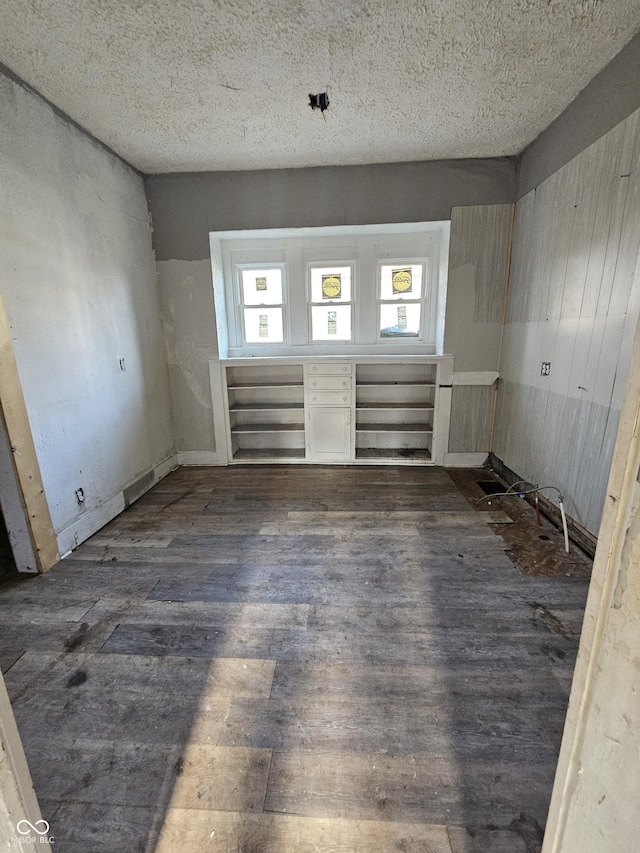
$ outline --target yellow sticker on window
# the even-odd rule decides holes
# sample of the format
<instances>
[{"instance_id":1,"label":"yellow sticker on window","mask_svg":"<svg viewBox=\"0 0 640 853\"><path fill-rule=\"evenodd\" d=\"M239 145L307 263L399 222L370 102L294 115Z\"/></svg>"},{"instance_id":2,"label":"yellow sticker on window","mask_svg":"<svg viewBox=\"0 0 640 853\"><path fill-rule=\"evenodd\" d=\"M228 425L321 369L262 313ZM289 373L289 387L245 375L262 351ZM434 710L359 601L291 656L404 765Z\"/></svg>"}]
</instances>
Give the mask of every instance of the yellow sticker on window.
<instances>
[{"instance_id":1,"label":"yellow sticker on window","mask_svg":"<svg viewBox=\"0 0 640 853\"><path fill-rule=\"evenodd\" d=\"M394 294L403 293L408 293L412 291L412 272L411 268L405 268L392 270L392 291Z\"/></svg>"},{"instance_id":2,"label":"yellow sticker on window","mask_svg":"<svg viewBox=\"0 0 640 853\"><path fill-rule=\"evenodd\" d=\"M256 280L256 291L267 291L267 281L266 277L256 277L255 282Z\"/></svg>"},{"instance_id":3,"label":"yellow sticker on window","mask_svg":"<svg viewBox=\"0 0 640 853\"><path fill-rule=\"evenodd\" d=\"M322 297L328 299L337 299L341 298L341 274L330 274L328 275L322 275Z\"/></svg>"}]
</instances>

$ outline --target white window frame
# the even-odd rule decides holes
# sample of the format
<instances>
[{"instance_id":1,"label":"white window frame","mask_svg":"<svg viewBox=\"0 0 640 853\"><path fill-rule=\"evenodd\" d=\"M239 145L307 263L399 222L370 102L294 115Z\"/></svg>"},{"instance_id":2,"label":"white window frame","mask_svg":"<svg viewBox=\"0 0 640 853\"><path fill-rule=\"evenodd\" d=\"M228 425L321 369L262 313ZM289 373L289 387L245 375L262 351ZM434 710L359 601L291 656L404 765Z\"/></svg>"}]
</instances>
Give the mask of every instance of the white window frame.
<instances>
[{"instance_id":1,"label":"white window frame","mask_svg":"<svg viewBox=\"0 0 640 853\"><path fill-rule=\"evenodd\" d=\"M356 307L357 303L356 292L357 260L324 260L305 261L306 298L307 302L307 338L309 346L316 348L336 345L352 347L356 340ZM335 342L329 339L313 340L313 334L312 307L326 307L332 304L339 306L349 306L351 323L351 338L347 339L336 337ZM312 269L327 269L349 267L351 271L350 300L325 300L321 302L313 302L311 275Z\"/></svg>"},{"instance_id":2,"label":"white window frame","mask_svg":"<svg viewBox=\"0 0 640 853\"><path fill-rule=\"evenodd\" d=\"M236 313L237 345L245 349L277 347L287 346L289 342L289 325L287 321L288 293L287 287L286 262L238 262L233 265L234 289ZM277 269L281 270L282 292L282 303L249 304L243 301L244 297L242 277L243 271ZM283 338L282 342L264 341L247 342L244 315L244 308L257 309L262 307L267 308L282 308L282 318Z\"/></svg>"},{"instance_id":3,"label":"white window frame","mask_svg":"<svg viewBox=\"0 0 640 853\"><path fill-rule=\"evenodd\" d=\"M433 286L431 272L432 260L431 256L416 257L407 256L396 258L378 258L376 269L376 314L375 318L376 330L376 343L381 346L389 346L397 348L399 344L403 346L435 346L435 308L437 295ZM400 267L422 265L422 280L421 297L413 299L382 299L382 286L381 267L386 266ZM396 336L382 337L380 325L381 305L409 305L419 303L421 310L421 317L420 328L418 336Z\"/></svg>"},{"instance_id":4,"label":"white window frame","mask_svg":"<svg viewBox=\"0 0 640 853\"><path fill-rule=\"evenodd\" d=\"M446 287L449 222L377 226L348 226L211 233L211 254L219 353L221 358L356 354L436 354L442 351ZM406 265L421 263L424 275L424 289L421 300L422 326L419 337L382 337L380 333L380 305L390 301L381 299L379 265ZM279 308L283 313L283 343L263 342L247 343L244 325L244 307L240 270L280 268L283 278L283 300ZM309 268L326 268L347 265L352 269L352 292L349 302L323 303L318 304L350 305L352 334L351 340L312 340L311 308L319 303L312 302Z\"/></svg>"}]
</instances>

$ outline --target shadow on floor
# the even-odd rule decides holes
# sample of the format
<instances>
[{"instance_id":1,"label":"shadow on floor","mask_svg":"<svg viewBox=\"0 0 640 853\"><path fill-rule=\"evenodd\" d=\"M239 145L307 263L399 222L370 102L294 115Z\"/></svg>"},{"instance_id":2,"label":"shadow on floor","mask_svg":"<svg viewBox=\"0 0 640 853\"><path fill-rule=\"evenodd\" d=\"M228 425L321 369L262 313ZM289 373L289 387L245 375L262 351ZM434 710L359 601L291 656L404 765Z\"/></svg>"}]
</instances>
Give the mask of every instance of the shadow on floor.
<instances>
[{"instance_id":1,"label":"shadow on floor","mask_svg":"<svg viewBox=\"0 0 640 853\"><path fill-rule=\"evenodd\" d=\"M257 851L291 853L321 847L361 853L398 850L432 853L537 853L546 816L577 644L571 627L585 602L586 580L521 576L505 553L505 543L469 504L442 468L248 467L177 470L50 573L0 591L0 641L9 654L18 654L5 676L45 818L64 851Z\"/></svg>"}]
</instances>

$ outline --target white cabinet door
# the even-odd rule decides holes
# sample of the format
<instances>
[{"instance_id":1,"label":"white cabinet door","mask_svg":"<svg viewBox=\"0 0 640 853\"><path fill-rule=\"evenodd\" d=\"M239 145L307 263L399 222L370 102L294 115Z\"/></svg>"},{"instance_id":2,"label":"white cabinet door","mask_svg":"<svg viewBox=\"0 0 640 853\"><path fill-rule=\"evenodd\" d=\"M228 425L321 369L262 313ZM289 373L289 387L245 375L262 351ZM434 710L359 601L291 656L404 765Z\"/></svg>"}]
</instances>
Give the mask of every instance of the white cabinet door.
<instances>
[{"instance_id":1,"label":"white cabinet door","mask_svg":"<svg viewBox=\"0 0 640 853\"><path fill-rule=\"evenodd\" d=\"M307 459L319 462L350 462L353 457L352 444L351 407L340 407L322 406L309 408L307 416Z\"/></svg>"}]
</instances>

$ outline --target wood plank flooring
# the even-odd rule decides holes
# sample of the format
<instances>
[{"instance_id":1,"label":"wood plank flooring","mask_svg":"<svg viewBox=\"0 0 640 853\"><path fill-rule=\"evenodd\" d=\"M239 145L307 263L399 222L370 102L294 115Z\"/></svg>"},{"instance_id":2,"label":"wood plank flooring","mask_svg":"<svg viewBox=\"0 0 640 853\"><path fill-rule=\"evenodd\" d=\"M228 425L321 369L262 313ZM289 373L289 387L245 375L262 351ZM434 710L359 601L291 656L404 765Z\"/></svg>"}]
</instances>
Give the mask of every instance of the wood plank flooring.
<instances>
[{"instance_id":1,"label":"wood plank flooring","mask_svg":"<svg viewBox=\"0 0 640 853\"><path fill-rule=\"evenodd\" d=\"M59 849L69 853L233 851L237 853L364 853L394 851L429 853L535 853L540 850L587 590L586 579L523 577L505 554L506 542L488 526L509 521L499 512L477 513L442 469L256 466L177 470L48 574L0 586L0 657L38 795Z\"/></svg>"}]
</instances>

